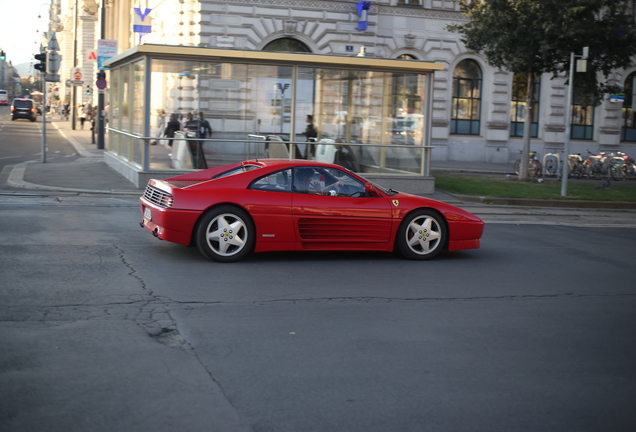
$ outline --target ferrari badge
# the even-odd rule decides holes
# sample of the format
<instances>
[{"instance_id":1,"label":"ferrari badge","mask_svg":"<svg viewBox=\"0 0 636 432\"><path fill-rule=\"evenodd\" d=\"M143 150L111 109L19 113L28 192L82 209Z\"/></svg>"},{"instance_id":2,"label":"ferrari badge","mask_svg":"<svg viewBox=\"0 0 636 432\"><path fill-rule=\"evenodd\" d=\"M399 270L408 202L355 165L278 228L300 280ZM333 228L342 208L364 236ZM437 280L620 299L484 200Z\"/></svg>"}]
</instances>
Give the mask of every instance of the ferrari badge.
<instances>
[{"instance_id":1,"label":"ferrari badge","mask_svg":"<svg viewBox=\"0 0 636 432\"><path fill-rule=\"evenodd\" d=\"M397 207L399 205L399 201L397 200L392 200L393 205Z\"/></svg>"}]
</instances>

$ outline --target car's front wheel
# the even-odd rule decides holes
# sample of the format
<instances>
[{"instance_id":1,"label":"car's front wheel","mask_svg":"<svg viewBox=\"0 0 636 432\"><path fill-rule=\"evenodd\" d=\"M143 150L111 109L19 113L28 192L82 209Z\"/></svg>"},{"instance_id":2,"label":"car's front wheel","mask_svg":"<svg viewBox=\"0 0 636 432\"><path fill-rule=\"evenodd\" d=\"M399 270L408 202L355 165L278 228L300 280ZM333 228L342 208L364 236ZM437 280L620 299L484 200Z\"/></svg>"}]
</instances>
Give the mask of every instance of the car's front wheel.
<instances>
[{"instance_id":1,"label":"car's front wheel","mask_svg":"<svg viewBox=\"0 0 636 432\"><path fill-rule=\"evenodd\" d=\"M408 215L403 220L398 231L396 239L396 248L398 252L408 259L422 260L426 260L434 258L442 251L445 246L447 235L447 231L446 226L442 217L439 213L429 209L420 209Z\"/></svg>"},{"instance_id":2,"label":"car's front wheel","mask_svg":"<svg viewBox=\"0 0 636 432\"><path fill-rule=\"evenodd\" d=\"M196 235L197 246L203 255L218 262L233 262L242 259L252 250L255 239L255 231L252 220L246 212L233 206L221 206L215 208L203 215L197 226Z\"/></svg>"}]
</instances>

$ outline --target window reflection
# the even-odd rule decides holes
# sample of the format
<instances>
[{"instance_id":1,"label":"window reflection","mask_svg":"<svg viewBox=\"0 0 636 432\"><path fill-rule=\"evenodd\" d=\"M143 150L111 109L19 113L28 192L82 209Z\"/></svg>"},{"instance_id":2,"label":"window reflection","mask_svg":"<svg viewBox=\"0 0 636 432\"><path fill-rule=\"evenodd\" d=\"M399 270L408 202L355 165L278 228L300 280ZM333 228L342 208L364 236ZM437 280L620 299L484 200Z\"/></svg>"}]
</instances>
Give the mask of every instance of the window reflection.
<instances>
[{"instance_id":1,"label":"window reflection","mask_svg":"<svg viewBox=\"0 0 636 432\"><path fill-rule=\"evenodd\" d=\"M199 165L188 159L203 158L206 166L210 167L257 157L274 157L312 159L338 164L356 172L380 172L389 171L420 173L422 169L423 151L426 131L425 104L431 74L385 72L381 71L312 67L300 67L212 61L153 59L151 63L151 89L149 110L152 114L164 109L168 119L174 114L181 122L181 129L171 141L162 136L150 148L150 169L196 169ZM195 120L200 116L209 122L213 135L204 137L182 129L190 113ZM159 133L160 116L150 115L149 130ZM373 146L398 144L412 146L390 148ZM194 146L200 146L195 155L191 151Z\"/></svg>"},{"instance_id":2,"label":"window reflection","mask_svg":"<svg viewBox=\"0 0 636 432\"><path fill-rule=\"evenodd\" d=\"M456 134L463 134L478 135L480 131L481 97L482 74L480 68L474 60L466 59L460 62L455 69L453 76L452 100L451 115L451 133Z\"/></svg>"},{"instance_id":3,"label":"window reflection","mask_svg":"<svg viewBox=\"0 0 636 432\"><path fill-rule=\"evenodd\" d=\"M511 118L510 135L514 137L523 137L526 110L527 88L527 76L520 74L514 74L513 81L511 107ZM538 137L539 102L540 82L538 77L534 85L533 100L533 118L531 128L531 137Z\"/></svg>"},{"instance_id":4,"label":"window reflection","mask_svg":"<svg viewBox=\"0 0 636 432\"><path fill-rule=\"evenodd\" d=\"M624 100L622 110L622 116L623 122L621 132L621 140L623 141L636 142L636 117L634 109L634 85L636 82L636 72L632 72L625 81L624 86Z\"/></svg>"}]
</instances>

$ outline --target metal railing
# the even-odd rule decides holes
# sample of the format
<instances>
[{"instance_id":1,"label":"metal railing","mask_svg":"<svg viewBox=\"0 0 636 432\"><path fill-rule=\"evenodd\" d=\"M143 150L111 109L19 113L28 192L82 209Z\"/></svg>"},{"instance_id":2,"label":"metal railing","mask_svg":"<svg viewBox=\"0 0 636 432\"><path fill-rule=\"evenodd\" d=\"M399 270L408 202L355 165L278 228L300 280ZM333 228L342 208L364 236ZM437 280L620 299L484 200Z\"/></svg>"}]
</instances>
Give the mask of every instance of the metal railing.
<instances>
[{"instance_id":1,"label":"metal railing","mask_svg":"<svg viewBox=\"0 0 636 432\"><path fill-rule=\"evenodd\" d=\"M111 128L106 128L109 132L141 143L140 151L141 159L138 165L144 171L159 169L192 170L207 168L207 160L215 157L206 156L203 147L204 143L208 152L215 145L226 147L237 145L230 151L217 151L219 155L234 157L237 161L258 158L307 159L337 164L356 172L380 174L410 177L414 175L430 176L430 157L432 146L425 146L410 144L374 144L354 142L338 142L333 139L324 139L317 141L289 141L280 135L264 135L248 134L248 139L228 139L189 137L179 130L174 138L141 135ZM118 139L111 135L108 150L130 163L135 163L133 158L135 142L123 151ZM390 155L390 150L394 153L402 151L405 160L410 162L408 167L395 166L396 154ZM154 154L153 147L166 147L161 156ZM150 168L154 159L156 165L164 161L166 166ZM155 146L150 144L155 142L162 143ZM422 153L414 156L414 151ZM243 149L237 148L242 144Z\"/></svg>"}]
</instances>

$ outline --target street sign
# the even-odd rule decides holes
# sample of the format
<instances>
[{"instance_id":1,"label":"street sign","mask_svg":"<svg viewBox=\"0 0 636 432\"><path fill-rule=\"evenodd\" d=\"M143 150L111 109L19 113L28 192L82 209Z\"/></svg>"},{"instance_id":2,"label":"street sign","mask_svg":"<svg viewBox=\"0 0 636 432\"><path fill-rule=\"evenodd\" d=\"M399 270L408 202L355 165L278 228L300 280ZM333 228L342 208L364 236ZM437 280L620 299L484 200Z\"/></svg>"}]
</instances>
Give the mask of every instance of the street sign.
<instances>
[{"instance_id":1,"label":"street sign","mask_svg":"<svg viewBox=\"0 0 636 432\"><path fill-rule=\"evenodd\" d=\"M106 89L107 83L106 79L102 78L98 78L96 82L96 87L100 90Z\"/></svg>"},{"instance_id":2,"label":"street sign","mask_svg":"<svg viewBox=\"0 0 636 432\"><path fill-rule=\"evenodd\" d=\"M74 86L79 86L83 84L84 84L84 82L80 80L81 81L73 81L72 84Z\"/></svg>"},{"instance_id":3,"label":"street sign","mask_svg":"<svg viewBox=\"0 0 636 432\"><path fill-rule=\"evenodd\" d=\"M114 40L98 39L98 49L97 53L98 67L99 70L104 70L103 64L108 60L116 55L117 55L118 45L118 40Z\"/></svg>"}]
</instances>

